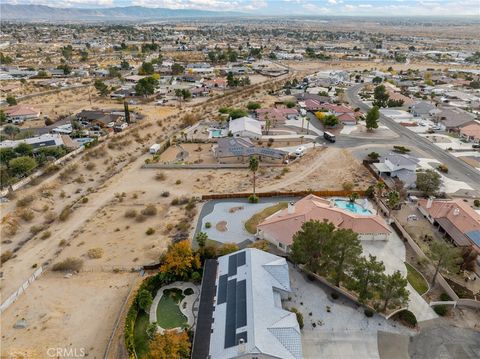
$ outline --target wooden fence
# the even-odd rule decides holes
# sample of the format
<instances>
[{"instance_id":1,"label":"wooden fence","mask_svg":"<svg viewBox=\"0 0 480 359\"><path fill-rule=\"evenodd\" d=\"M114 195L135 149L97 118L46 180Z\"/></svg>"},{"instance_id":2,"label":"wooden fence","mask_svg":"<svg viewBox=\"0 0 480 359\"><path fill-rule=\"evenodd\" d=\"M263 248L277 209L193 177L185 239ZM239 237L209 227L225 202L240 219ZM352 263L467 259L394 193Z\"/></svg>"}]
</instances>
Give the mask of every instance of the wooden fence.
<instances>
[{"instance_id":1,"label":"wooden fence","mask_svg":"<svg viewBox=\"0 0 480 359\"><path fill-rule=\"evenodd\" d=\"M348 197L354 193L356 193L360 196L365 196L365 190L350 191L344 190L321 190L317 191L280 191L264 192L256 193L256 196L263 198L274 197L303 197L312 194L321 197ZM235 198L247 198L253 193L249 192L244 192L240 193L235 193L213 194L202 195L202 200L224 199Z\"/></svg>"}]
</instances>

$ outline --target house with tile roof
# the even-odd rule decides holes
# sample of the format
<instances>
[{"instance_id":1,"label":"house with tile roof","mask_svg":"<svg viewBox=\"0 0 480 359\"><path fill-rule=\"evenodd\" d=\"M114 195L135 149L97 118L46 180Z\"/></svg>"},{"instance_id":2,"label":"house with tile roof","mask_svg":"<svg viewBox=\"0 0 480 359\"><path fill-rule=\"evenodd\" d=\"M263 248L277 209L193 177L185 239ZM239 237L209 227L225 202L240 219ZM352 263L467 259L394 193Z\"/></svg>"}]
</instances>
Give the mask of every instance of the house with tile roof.
<instances>
[{"instance_id":1,"label":"house with tile roof","mask_svg":"<svg viewBox=\"0 0 480 359\"><path fill-rule=\"evenodd\" d=\"M480 143L480 122L476 121L461 127L460 128L460 136L470 142Z\"/></svg>"},{"instance_id":2,"label":"house with tile roof","mask_svg":"<svg viewBox=\"0 0 480 359\"><path fill-rule=\"evenodd\" d=\"M293 242L293 236L300 230L303 223L313 220L322 222L327 221L333 223L336 228L350 229L358 234L360 240L388 240L392 232L390 228L381 216L374 214L367 215L354 213L336 206L334 201L323 198L313 195L309 195L294 203L290 203L288 208L279 211L267 218L257 226L257 238L267 240L283 251L288 253L290 247Z\"/></svg>"},{"instance_id":3,"label":"house with tile roof","mask_svg":"<svg viewBox=\"0 0 480 359\"><path fill-rule=\"evenodd\" d=\"M417 203L419 211L448 239L458 247L473 246L480 254L480 215L467 203L460 199L445 200L441 199L420 199Z\"/></svg>"},{"instance_id":4,"label":"house with tile roof","mask_svg":"<svg viewBox=\"0 0 480 359\"><path fill-rule=\"evenodd\" d=\"M31 106L21 104L13 106L3 109L9 123L10 122L17 124L22 123L28 120L34 120L39 119L41 111Z\"/></svg>"},{"instance_id":5,"label":"house with tile roof","mask_svg":"<svg viewBox=\"0 0 480 359\"><path fill-rule=\"evenodd\" d=\"M215 359L246 358L270 358L299 359L303 358L300 328L295 314L283 308L281 298L291 292L288 264L284 258L257 249L249 248L217 258L218 265L215 278L216 292L213 302L213 318L211 322L211 328L208 358ZM194 346L192 358L197 358Z\"/></svg>"},{"instance_id":6,"label":"house with tile roof","mask_svg":"<svg viewBox=\"0 0 480 359\"><path fill-rule=\"evenodd\" d=\"M258 120L263 121L270 120L274 124L284 124L287 120L292 119L296 119L299 113L297 109L293 108L279 108L273 107L275 108L267 108L259 109L255 110Z\"/></svg>"}]
</instances>

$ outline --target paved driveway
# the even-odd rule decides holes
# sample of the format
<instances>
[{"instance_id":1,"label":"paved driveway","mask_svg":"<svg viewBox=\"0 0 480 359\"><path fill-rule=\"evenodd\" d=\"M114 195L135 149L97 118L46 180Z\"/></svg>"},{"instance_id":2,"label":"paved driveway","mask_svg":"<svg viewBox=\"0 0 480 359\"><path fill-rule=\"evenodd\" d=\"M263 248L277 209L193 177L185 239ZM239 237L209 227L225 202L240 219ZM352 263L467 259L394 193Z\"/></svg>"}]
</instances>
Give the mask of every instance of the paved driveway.
<instances>
[{"instance_id":1,"label":"paved driveway","mask_svg":"<svg viewBox=\"0 0 480 359\"><path fill-rule=\"evenodd\" d=\"M362 241L362 244L364 255L372 254L384 262L386 273L392 273L396 270L399 270L405 277L407 274L407 270L404 263L405 262L406 254L405 246L403 242L392 229L393 233L389 241ZM409 283L407 287L410 293L410 298L408 306L408 309L414 313L418 322L433 319L438 317L431 307L428 304L414 289Z\"/></svg>"},{"instance_id":2,"label":"paved driveway","mask_svg":"<svg viewBox=\"0 0 480 359\"><path fill-rule=\"evenodd\" d=\"M331 290L321 285L309 281L297 270L291 267L290 276L292 289L291 300L283 302L285 307L296 307L303 315L305 324L302 333L302 342L304 358L372 359L379 358L377 335L379 331L407 335L411 333L408 329L378 315L368 318L364 315L363 309L344 297L334 300L330 297ZM329 313L327 306L331 309Z\"/></svg>"}]
</instances>

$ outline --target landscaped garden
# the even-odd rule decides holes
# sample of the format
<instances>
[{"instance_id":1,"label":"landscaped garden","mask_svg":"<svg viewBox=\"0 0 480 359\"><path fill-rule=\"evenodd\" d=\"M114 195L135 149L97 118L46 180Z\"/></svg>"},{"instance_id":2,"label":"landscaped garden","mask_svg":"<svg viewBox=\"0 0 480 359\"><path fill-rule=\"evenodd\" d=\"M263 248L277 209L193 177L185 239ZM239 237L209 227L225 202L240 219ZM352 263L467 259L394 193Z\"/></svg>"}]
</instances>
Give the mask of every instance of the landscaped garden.
<instances>
[{"instance_id":1,"label":"landscaped garden","mask_svg":"<svg viewBox=\"0 0 480 359\"><path fill-rule=\"evenodd\" d=\"M157 324L161 327L165 329L171 329L179 327L184 327L187 323L187 318L180 310L179 305L185 297L181 289L175 288L171 288L169 289L165 289L161 298L158 304L156 313L157 315Z\"/></svg>"},{"instance_id":2,"label":"landscaped garden","mask_svg":"<svg viewBox=\"0 0 480 359\"><path fill-rule=\"evenodd\" d=\"M279 203L274 205L266 208L259 212L258 212L245 222L245 228L249 233L254 234L256 233L258 224L260 223L268 217L282 209L287 208L288 204L287 202L281 202Z\"/></svg>"},{"instance_id":3,"label":"landscaped garden","mask_svg":"<svg viewBox=\"0 0 480 359\"><path fill-rule=\"evenodd\" d=\"M408 281L417 292L421 295L425 294L428 290L429 288L428 284L424 278L413 266L406 262L405 261L405 265L407 269L407 279Z\"/></svg>"}]
</instances>

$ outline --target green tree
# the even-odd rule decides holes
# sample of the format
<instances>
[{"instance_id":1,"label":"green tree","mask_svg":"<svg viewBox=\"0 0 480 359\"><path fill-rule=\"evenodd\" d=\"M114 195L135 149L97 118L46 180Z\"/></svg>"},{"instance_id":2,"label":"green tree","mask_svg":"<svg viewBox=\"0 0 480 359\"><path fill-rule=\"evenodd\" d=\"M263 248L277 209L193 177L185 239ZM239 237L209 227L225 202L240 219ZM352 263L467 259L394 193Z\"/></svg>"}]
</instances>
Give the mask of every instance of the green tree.
<instances>
[{"instance_id":1,"label":"green tree","mask_svg":"<svg viewBox=\"0 0 480 359\"><path fill-rule=\"evenodd\" d=\"M199 232L196 236L195 238L200 250L200 253L203 253L205 247L208 239L208 235L204 232Z\"/></svg>"},{"instance_id":2,"label":"green tree","mask_svg":"<svg viewBox=\"0 0 480 359\"><path fill-rule=\"evenodd\" d=\"M120 64L121 69L124 70L129 70L130 68L130 63L129 65L128 61L124 60L122 60Z\"/></svg>"},{"instance_id":3,"label":"green tree","mask_svg":"<svg viewBox=\"0 0 480 359\"><path fill-rule=\"evenodd\" d=\"M227 75L227 85L230 87L236 87L238 84L232 72L230 70Z\"/></svg>"},{"instance_id":4,"label":"green tree","mask_svg":"<svg viewBox=\"0 0 480 359\"><path fill-rule=\"evenodd\" d=\"M259 159L255 156L251 156L249 160L249 169L252 173L253 179L253 194L254 198L256 194L255 188L256 182L256 173L259 167Z\"/></svg>"},{"instance_id":5,"label":"green tree","mask_svg":"<svg viewBox=\"0 0 480 359\"><path fill-rule=\"evenodd\" d=\"M335 227L331 222L307 221L302 224L301 230L296 233L293 237L293 241L290 247L290 255L293 261L300 264L305 264L308 269L313 272L317 272L321 264L320 259L322 255L325 243L331 239Z\"/></svg>"},{"instance_id":6,"label":"green tree","mask_svg":"<svg viewBox=\"0 0 480 359\"><path fill-rule=\"evenodd\" d=\"M327 127L332 127L336 126L339 122L337 117L335 115L332 114L324 116L323 121L324 126Z\"/></svg>"},{"instance_id":7,"label":"green tree","mask_svg":"<svg viewBox=\"0 0 480 359\"><path fill-rule=\"evenodd\" d=\"M2 164L0 166L0 187L2 187L2 188L7 186L11 183L12 179L8 170L7 166L6 166Z\"/></svg>"},{"instance_id":8,"label":"green tree","mask_svg":"<svg viewBox=\"0 0 480 359\"><path fill-rule=\"evenodd\" d=\"M13 60L10 56L6 55L4 55L1 51L0 54L0 64L4 65L8 65L12 63L13 61Z\"/></svg>"},{"instance_id":9,"label":"green tree","mask_svg":"<svg viewBox=\"0 0 480 359\"><path fill-rule=\"evenodd\" d=\"M154 68L152 63L150 62L143 62L138 71L138 74L141 75L150 75L154 74Z\"/></svg>"},{"instance_id":10,"label":"green tree","mask_svg":"<svg viewBox=\"0 0 480 359\"><path fill-rule=\"evenodd\" d=\"M385 311L390 303L393 301L398 305L402 305L408 302L409 297L409 293L407 289L406 289L408 281L397 269L393 274L389 275L383 275L381 279L379 294L384 303L382 311Z\"/></svg>"},{"instance_id":11,"label":"green tree","mask_svg":"<svg viewBox=\"0 0 480 359\"><path fill-rule=\"evenodd\" d=\"M72 45L68 45L61 48L61 53L64 58L68 60L70 60L72 57L73 49Z\"/></svg>"},{"instance_id":12,"label":"green tree","mask_svg":"<svg viewBox=\"0 0 480 359\"><path fill-rule=\"evenodd\" d=\"M12 175L14 176L21 177L25 175L35 168L37 164L36 160L31 157L27 156L21 156L23 157L18 157L13 159L9 161L8 166Z\"/></svg>"},{"instance_id":13,"label":"green tree","mask_svg":"<svg viewBox=\"0 0 480 359\"><path fill-rule=\"evenodd\" d=\"M7 121L7 117L4 111L2 110L0 110L0 124L2 124L6 122Z\"/></svg>"},{"instance_id":14,"label":"green tree","mask_svg":"<svg viewBox=\"0 0 480 359\"><path fill-rule=\"evenodd\" d=\"M3 133L13 140L20 132L20 129L17 127L13 125L7 124L9 125L4 126L3 131Z\"/></svg>"},{"instance_id":15,"label":"green tree","mask_svg":"<svg viewBox=\"0 0 480 359\"><path fill-rule=\"evenodd\" d=\"M380 156L380 154L376 152L372 152L367 155L370 159L375 160L377 160Z\"/></svg>"},{"instance_id":16,"label":"green tree","mask_svg":"<svg viewBox=\"0 0 480 359\"><path fill-rule=\"evenodd\" d=\"M142 289L138 294L137 299L137 303L140 308L146 313L148 313L148 312L153 300L151 293L147 290L146 289Z\"/></svg>"},{"instance_id":17,"label":"green tree","mask_svg":"<svg viewBox=\"0 0 480 359\"><path fill-rule=\"evenodd\" d=\"M261 107L260 103L256 102L248 102L247 107L248 110L253 111L261 108Z\"/></svg>"},{"instance_id":18,"label":"green tree","mask_svg":"<svg viewBox=\"0 0 480 359\"><path fill-rule=\"evenodd\" d=\"M68 64L64 63L65 64L62 64L56 67L58 68L56 69L63 70L64 75L68 75L70 74L72 69L71 68Z\"/></svg>"},{"instance_id":19,"label":"green tree","mask_svg":"<svg viewBox=\"0 0 480 359\"><path fill-rule=\"evenodd\" d=\"M15 97L16 96L11 95L7 95L6 100L7 104L10 106L17 105L17 101Z\"/></svg>"},{"instance_id":20,"label":"green tree","mask_svg":"<svg viewBox=\"0 0 480 359\"><path fill-rule=\"evenodd\" d=\"M29 144L25 143L19 143L14 149L15 152L20 156L31 156L33 152L33 146Z\"/></svg>"},{"instance_id":21,"label":"green tree","mask_svg":"<svg viewBox=\"0 0 480 359\"><path fill-rule=\"evenodd\" d=\"M109 89L107 85L102 81L98 79L96 81L95 79L94 86L97 91L98 91L99 95L104 97L108 95L109 91Z\"/></svg>"},{"instance_id":22,"label":"green tree","mask_svg":"<svg viewBox=\"0 0 480 359\"><path fill-rule=\"evenodd\" d=\"M390 209L394 209L398 204L400 201L400 194L396 191L390 191L387 195L387 204Z\"/></svg>"},{"instance_id":23,"label":"green tree","mask_svg":"<svg viewBox=\"0 0 480 359\"><path fill-rule=\"evenodd\" d=\"M9 163L9 161L17 156L17 155L13 149L11 148L0 148L0 163L5 165Z\"/></svg>"},{"instance_id":24,"label":"green tree","mask_svg":"<svg viewBox=\"0 0 480 359\"><path fill-rule=\"evenodd\" d=\"M333 282L337 286L347 278L347 273L351 272L355 265L361 257L362 251L362 247L359 239L358 238L358 234L349 229L338 229L333 232L333 235L328 238L324 246L321 261L323 266L328 274L328 276Z\"/></svg>"},{"instance_id":25,"label":"green tree","mask_svg":"<svg viewBox=\"0 0 480 359\"><path fill-rule=\"evenodd\" d=\"M373 103L374 106L383 107L387 107L387 103L389 98L389 95L384 85L378 85L374 90L374 99L375 99Z\"/></svg>"},{"instance_id":26,"label":"green tree","mask_svg":"<svg viewBox=\"0 0 480 359\"><path fill-rule=\"evenodd\" d=\"M154 93L155 89L158 85L158 80L152 77L147 77L138 81L138 82L135 87L135 90L138 96L146 96L151 95Z\"/></svg>"},{"instance_id":27,"label":"green tree","mask_svg":"<svg viewBox=\"0 0 480 359\"><path fill-rule=\"evenodd\" d=\"M373 84L379 84L384 80L381 77L377 76L373 78L372 81Z\"/></svg>"},{"instance_id":28,"label":"green tree","mask_svg":"<svg viewBox=\"0 0 480 359\"><path fill-rule=\"evenodd\" d=\"M382 275L385 268L383 262L377 260L375 256L369 255L369 259L363 258L358 261L352 272L353 278L353 287L357 292L359 296L359 301L362 303L373 297L374 293L378 288L381 282Z\"/></svg>"},{"instance_id":29,"label":"green tree","mask_svg":"<svg viewBox=\"0 0 480 359\"><path fill-rule=\"evenodd\" d=\"M433 287L435 284L437 275L439 271L443 269L452 270L457 270L459 265L462 261L459 249L452 247L446 243L441 241L434 241L430 247L431 257L434 261L435 271L432 279L431 286Z\"/></svg>"},{"instance_id":30,"label":"green tree","mask_svg":"<svg viewBox=\"0 0 480 359\"><path fill-rule=\"evenodd\" d=\"M416 185L417 189L423 192L427 196L432 196L437 193L440 187L441 183L441 176L433 170L429 169L424 172L417 172Z\"/></svg>"},{"instance_id":31,"label":"green tree","mask_svg":"<svg viewBox=\"0 0 480 359\"><path fill-rule=\"evenodd\" d=\"M171 68L172 74L175 75L179 75L184 73L185 69L181 64L175 63L174 63Z\"/></svg>"},{"instance_id":32,"label":"green tree","mask_svg":"<svg viewBox=\"0 0 480 359\"><path fill-rule=\"evenodd\" d=\"M370 130L378 128L378 121L380 116L379 109L377 106L373 106L367 113L365 121L366 121L366 127L370 132Z\"/></svg>"},{"instance_id":33,"label":"green tree","mask_svg":"<svg viewBox=\"0 0 480 359\"><path fill-rule=\"evenodd\" d=\"M124 112L125 120L127 124L130 124L131 120L130 122L130 115L129 106L127 101L124 101Z\"/></svg>"}]
</instances>

